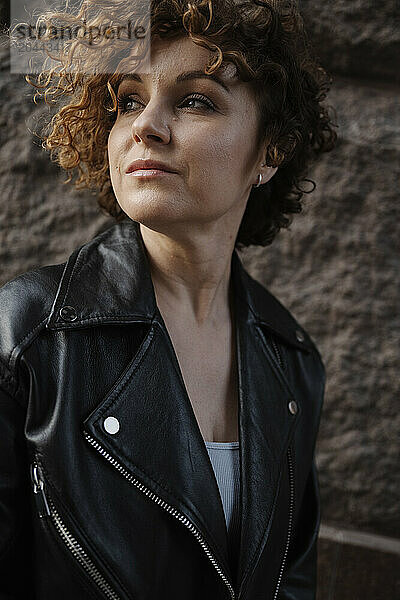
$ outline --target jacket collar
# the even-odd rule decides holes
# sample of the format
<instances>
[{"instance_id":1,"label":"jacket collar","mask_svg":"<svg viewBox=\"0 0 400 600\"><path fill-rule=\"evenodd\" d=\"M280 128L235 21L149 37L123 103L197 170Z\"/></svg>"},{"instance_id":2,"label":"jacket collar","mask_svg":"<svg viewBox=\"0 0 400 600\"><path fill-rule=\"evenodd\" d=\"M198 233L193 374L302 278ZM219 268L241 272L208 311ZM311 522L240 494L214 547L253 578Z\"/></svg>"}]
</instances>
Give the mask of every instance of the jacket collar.
<instances>
[{"instance_id":1,"label":"jacket collar","mask_svg":"<svg viewBox=\"0 0 400 600\"><path fill-rule=\"evenodd\" d=\"M234 580L229 565L227 535L222 505L211 463L184 385L176 355L161 315L157 307L145 250L138 223L129 221L115 225L75 251L67 261L47 324L49 330L64 330L110 323L148 322L147 334L138 352L121 378L84 421L83 430L102 451L103 456L109 455L164 502L182 513L195 526L225 572ZM296 338L297 323L276 299L246 273L235 251L232 256L231 271L235 302L237 364L239 388L239 408L241 540L237 586L250 577L266 544L280 482L284 455L302 413L301 401L260 334L260 326L275 332L284 343L309 353L310 343L307 336L302 344ZM112 414L122 425L117 436L111 436L103 429L104 416ZM298 411L294 416L288 409L289 400L297 401Z\"/></svg>"},{"instance_id":2,"label":"jacket collar","mask_svg":"<svg viewBox=\"0 0 400 600\"><path fill-rule=\"evenodd\" d=\"M45 326L50 330L71 329L103 323L138 321L151 322L158 311L145 248L138 223L129 219L111 227L74 251L67 260L54 302ZM232 254L231 270L235 293L244 300L253 318L268 328L288 344L307 352L312 348L312 342L291 315L276 298L248 274L244 268L236 250ZM298 340L299 331L304 339ZM65 306L71 309L62 310Z\"/></svg>"}]
</instances>

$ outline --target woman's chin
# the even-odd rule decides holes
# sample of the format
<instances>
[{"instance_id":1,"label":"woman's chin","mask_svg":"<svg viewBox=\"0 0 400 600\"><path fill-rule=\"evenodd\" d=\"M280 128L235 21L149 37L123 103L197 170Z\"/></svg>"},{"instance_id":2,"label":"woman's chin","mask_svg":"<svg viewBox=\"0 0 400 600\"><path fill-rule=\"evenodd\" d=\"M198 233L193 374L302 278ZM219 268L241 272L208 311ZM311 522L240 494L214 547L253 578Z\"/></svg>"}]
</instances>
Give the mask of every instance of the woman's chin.
<instances>
[{"instance_id":1,"label":"woman's chin","mask_svg":"<svg viewBox=\"0 0 400 600\"><path fill-rule=\"evenodd\" d=\"M119 203L122 209L127 215L131 219L140 223L152 229L161 231L170 225L181 223L190 223L195 218L191 210L188 214L182 214L182 205L180 208L176 206L176 202L169 200L162 201L158 193L157 198L153 198L149 195L145 198L141 199L136 196L132 199L123 203Z\"/></svg>"}]
</instances>

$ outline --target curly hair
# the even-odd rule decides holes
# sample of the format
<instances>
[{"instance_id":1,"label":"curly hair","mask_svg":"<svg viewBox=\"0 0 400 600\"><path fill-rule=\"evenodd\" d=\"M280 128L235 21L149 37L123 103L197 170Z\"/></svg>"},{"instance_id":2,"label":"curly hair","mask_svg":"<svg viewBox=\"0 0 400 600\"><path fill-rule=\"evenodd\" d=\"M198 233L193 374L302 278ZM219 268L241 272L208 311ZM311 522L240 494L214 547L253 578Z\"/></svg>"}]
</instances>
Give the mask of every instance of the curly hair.
<instances>
[{"instance_id":1,"label":"curly hair","mask_svg":"<svg viewBox=\"0 0 400 600\"><path fill-rule=\"evenodd\" d=\"M259 116L256 146L262 141L268 142L264 163L278 168L274 176L263 186L251 189L235 242L237 248L253 245L265 246L271 243L281 228L290 227L293 213L301 212L303 194L314 191L316 183L306 177L311 165L321 154L334 148L337 137L329 112L330 106L321 105L333 80L314 57L296 1L274 0L150 0L150 32L162 38L190 37L193 42L210 50L211 58L204 72L208 75L218 69L224 60L235 64L240 79L251 84ZM36 82L29 74L24 77L35 89L34 102L41 96L47 104L56 105L57 111L47 123L40 136L43 148L50 151L50 155L68 174L67 183L72 181L72 175L76 174L75 187L95 190L98 203L103 212L121 222L126 216L116 199L110 179L107 148L108 136L116 117L116 89L123 74L109 66L116 57L124 63L124 48L115 43L106 47L104 41L94 43L79 37L71 40L68 52L57 57L59 64L50 69L44 68L36 75ZM138 0L84 0L77 15L68 10L68 0L64 12L49 11L38 16L36 28L43 20L47 29L40 39L45 43L51 37L56 25L71 26L85 19L86 26L132 21L140 24L137 14ZM73 73L66 68L73 57L79 56L85 67ZM314 187L309 191L301 190L301 181L311 182ZM99 74L92 67L100 60L105 61ZM88 18L90 10L95 12Z\"/></svg>"}]
</instances>

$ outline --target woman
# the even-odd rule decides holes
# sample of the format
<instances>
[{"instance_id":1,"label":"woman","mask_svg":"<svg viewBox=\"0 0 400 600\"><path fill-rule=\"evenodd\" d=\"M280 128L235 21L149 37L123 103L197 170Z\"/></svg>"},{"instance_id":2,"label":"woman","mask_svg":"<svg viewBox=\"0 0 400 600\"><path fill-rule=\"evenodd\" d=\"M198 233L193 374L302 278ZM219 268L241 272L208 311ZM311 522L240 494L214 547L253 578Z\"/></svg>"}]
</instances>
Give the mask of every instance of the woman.
<instances>
[{"instance_id":1,"label":"woman","mask_svg":"<svg viewBox=\"0 0 400 600\"><path fill-rule=\"evenodd\" d=\"M316 596L316 545L321 514L314 451L325 386L325 370L315 343L277 299L245 272L235 248L268 244L301 208L299 182L313 158L332 147L335 137L326 109L319 105L328 76L309 56L295 5L287 10L276 3L216 1L184 2L169 0L151 3L151 69L93 73L54 71L45 84L40 76L35 86L46 97L69 101L58 108L45 139L63 169L79 169L78 186L97 186L100 206L118 222L76 250L62 263L24 273L1 288L0 352L1 433L0 542L0 598L186 599L205 598L308 600ZM132 2L95 3L101 19L128 18ZM87 65L94 59L96 47L85 47ZM83 17L64 13L65 24Z\"/></svg>"}]
</instances>

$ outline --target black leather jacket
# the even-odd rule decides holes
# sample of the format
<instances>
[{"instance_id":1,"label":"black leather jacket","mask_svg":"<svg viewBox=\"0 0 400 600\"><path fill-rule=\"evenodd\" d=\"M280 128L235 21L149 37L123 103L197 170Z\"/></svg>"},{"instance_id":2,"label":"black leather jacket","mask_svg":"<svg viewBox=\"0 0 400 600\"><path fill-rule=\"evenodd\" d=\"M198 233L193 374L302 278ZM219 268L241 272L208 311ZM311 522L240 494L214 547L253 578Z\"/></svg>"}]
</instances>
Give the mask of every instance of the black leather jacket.
<instances>
[{"instance_id":1,"label":"black leather jacket","mask_svg":"<svg viewBox=\"0 0 400 600\"><path fill-rule=\"evenodd\" d=\"M315 344L280 302L246 272L235 250L232 256L231 273L234 288L239 378L239 422L242 526L239 564L236 576L229 567L225 520L216 480L182 377L171 341L156 303L146 251L137 222L127 220L109 228L73 252L64 264L45 266L18 276L0 288L0 600L74 600L78 599L173 600L314 600L316 583L316 546L320 517L320 500L314 452L325 387L325 369Z\"/></svg>"}]
</instances>

